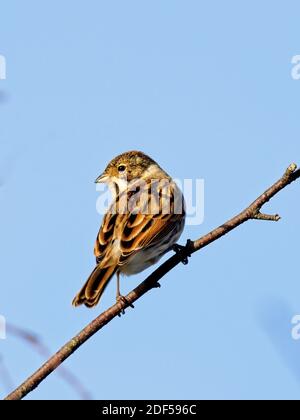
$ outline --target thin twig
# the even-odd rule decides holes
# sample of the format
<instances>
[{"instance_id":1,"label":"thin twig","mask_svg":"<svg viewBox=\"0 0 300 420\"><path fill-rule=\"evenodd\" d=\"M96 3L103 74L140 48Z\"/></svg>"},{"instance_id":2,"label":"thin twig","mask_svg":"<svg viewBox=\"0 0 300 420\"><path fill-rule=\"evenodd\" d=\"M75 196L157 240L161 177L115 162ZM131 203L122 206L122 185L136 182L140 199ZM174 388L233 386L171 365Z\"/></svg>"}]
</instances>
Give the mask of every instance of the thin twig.
<instances>
[{"instance_id":1,"label":"thin twig","mask_svg":"<svg viewBox=\"0 0 300 420\"><path fill-rule=\"evenodd\" d=\"M158 281L167 273L181 262L185 262L188 257L195 252L205 247L220 238L247 221L258 219L277 220L279 216L269 216L261 217L261 209L267 202L288 185L300 177L300 172L295 164L292 163L280 179L253 202L252 204L239 214L201 238L194 241L188 241L186 247L171 257L154 271L150 276L126 296L126 300L120 301L102 313L66 344L39 369L5 399L9 400L20 400L34 389L52 372L84 343L120 313L153 288L159 287Z\"/></svg>"},{"instance_id":2,"label":"thin twig","mask_svg":"<svg viewBox=\"0 0 300 420\"><path fill-rule=\"evenodd\" d=\"M35 350L39 354L44 358L49 358L52 353L48 347L44 344L42 340L38 335L33 333L18 326L11 324L7 324L7 332L22 340ZM78 377L73 374L70 370L63 366L60 366L57 373L69 386L73 388L80 398L84 400L88 400L92 399L90 392L85 388ZM14 388L10 385L10 389Z\"/></svg>"}]
</instances>

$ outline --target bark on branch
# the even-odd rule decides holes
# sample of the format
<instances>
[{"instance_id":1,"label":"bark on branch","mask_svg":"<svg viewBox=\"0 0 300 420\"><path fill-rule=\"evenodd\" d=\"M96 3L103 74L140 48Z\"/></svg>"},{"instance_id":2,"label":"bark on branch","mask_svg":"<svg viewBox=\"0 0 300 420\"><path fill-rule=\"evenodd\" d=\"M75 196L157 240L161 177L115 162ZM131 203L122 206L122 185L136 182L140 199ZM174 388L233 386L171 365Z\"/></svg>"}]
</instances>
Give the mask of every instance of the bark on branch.
<instances>
[{"instance_id":1,"label":"bark on branch","mask_svg":"<svg viewBox=\"0 0 300 420\"><path fill-rule=\"evenodd\" d=\"M252 220L280 221L279 215L272 215L264 214L260 211L264 205L278 193L288 185L300 178L300 171L295 164L291 164L280 179L255 200L252 204L240 213L225 223L199 239L192 241L188 241L186 246L182 248L154 271L151 275L126 296L126 301L120 301L112 306L101 314L68 342L30 377L15 390L4 399L9 400L20 400L33 390L51 373L78 349L84 343L114 318L119 315L128 307L150 290L160 286L158 282L166 274L181 262L186 262L188 257L220 238L247 221Z\"/></svg>"}]
</instances>

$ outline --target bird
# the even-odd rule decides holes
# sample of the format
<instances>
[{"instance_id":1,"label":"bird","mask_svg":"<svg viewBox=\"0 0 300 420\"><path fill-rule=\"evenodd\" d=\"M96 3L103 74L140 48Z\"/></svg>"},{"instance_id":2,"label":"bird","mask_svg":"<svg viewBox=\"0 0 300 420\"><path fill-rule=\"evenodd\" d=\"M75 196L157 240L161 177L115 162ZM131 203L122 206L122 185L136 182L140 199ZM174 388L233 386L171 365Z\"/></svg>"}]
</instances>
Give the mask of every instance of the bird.
<instances>
[{"instance_id":1,"label":"bird","mask_svg":"<svg viewBox=\"0 0 300 420\"><path fill-rule=\"evenodd\" d=\"M177 242L184 229L186 212L183 194L173 179L151 157L140 151L129 151L119 155L110 161L103 173L94 182L108 184L112 194L112 201L104 217L95 242L94 251L96 259L96 266L79 292L74 298L72 303L75 307L82 305L91 308L97 305L110 280L116 275L117 279L117 286L116 301L125 300L120 291L120 276L129 276L141 272L159 261L162 256L172 249L176 252L180 246Z\"/></svg>"}]
</instances>

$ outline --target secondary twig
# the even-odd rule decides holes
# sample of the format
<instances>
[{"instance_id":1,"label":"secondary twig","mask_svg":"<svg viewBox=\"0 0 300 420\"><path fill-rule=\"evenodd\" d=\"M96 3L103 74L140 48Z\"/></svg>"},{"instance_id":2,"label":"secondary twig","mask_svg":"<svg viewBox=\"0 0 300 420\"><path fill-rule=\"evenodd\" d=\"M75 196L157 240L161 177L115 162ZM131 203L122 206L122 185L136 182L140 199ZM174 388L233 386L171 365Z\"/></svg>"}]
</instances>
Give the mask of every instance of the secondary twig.
<instances>
[{"instance_id":1,"label":"secondary twig","mask_svg":"<svg viewBox=\"0 0 300 420\"><path fill-rule=\"evenodd\" d=\"M26 343L44 358L49 358L52 352L50 350L43 342L41 338L37 335L18 326L11 324L7 324L7 332L22 340ZM61 365L57 371L58 375L75 390L79 397L84 400L88 400L92 398L90 393L84 386L81 382L80 379L75 376L72 371ZM9 389L13 388L11 385Z\"/></svg>"},{"instance_id":2,"label":"secondary twig","mask_svg":"<svg viewBox=\"0 0 300 420\"><path fill-rule=\"evenodd\" d=\"M191 254L201 249L215 241L247 221L256 219L277 221L281 218L278 215L272 216L262 214L261 209L268 201L288 185L300 177L300 172L295 164L292 163L280 179L253 202L252 204L239 214L201 238L194 241L188 241L186 247L171 257L159 267L144 281L126 296L126 300L120 301L101 314L66 344L40 368L13 392L5 398L8 400L20 400L35 388L66 359L84 343L103 327L124 310L151 289L159 286L158 281L168 272L181 262L186 260Z\"/></svg>"}]
</instances>

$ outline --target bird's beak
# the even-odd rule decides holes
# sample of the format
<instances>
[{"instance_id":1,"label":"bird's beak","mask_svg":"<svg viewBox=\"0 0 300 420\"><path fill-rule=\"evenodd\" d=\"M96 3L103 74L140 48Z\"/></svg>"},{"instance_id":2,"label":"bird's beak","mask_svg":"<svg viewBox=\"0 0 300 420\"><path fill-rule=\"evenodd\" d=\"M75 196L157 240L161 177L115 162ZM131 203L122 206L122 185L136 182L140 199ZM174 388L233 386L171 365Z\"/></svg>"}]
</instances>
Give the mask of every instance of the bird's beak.
<instances>
[{"instance_id":1,"label":"bird's beak","mask_svg":"<svg viewBox=\"0 0 300 420\"><path fill-rule=\"evenodd\" d=\"M104 173L100 175L95 181L95 183L106 183L108 181L109 177L107 174Z\"/></svg>"}]
</instances>

